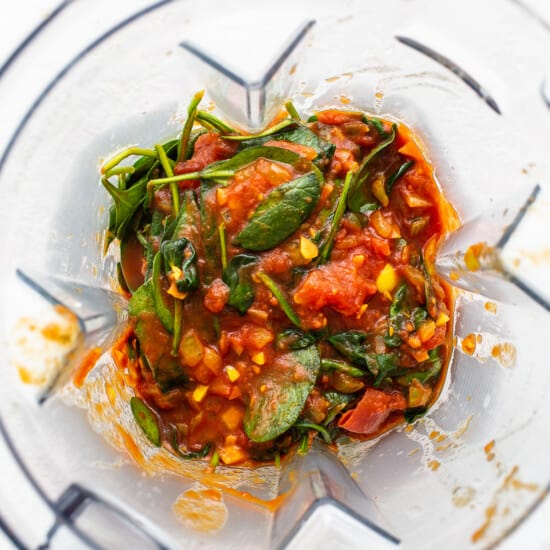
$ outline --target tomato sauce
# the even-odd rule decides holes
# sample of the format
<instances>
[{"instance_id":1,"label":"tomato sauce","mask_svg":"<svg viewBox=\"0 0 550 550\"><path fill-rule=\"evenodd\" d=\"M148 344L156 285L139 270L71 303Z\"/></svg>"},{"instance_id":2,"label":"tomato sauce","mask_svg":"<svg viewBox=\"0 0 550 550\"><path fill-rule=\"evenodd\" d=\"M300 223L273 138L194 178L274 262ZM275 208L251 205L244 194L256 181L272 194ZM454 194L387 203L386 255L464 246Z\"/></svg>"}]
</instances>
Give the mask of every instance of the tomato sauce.
<instances>
[{"instance_id":1,"label":"tomato sauce","mask_svg":"<svg viewBox=\"0 0 550 550\"><path fill-rule=\"evenodd\" d=\"M181 455L240 465L275 460L299 446L306 447L313 434L332 442L341 434L367 439L426 411L435 400L443 380L450 347L452 295L435 273L432 264L437 245L457 220L438 186L431 166L410 130L402 124L369 117L363 113L329 110L317 113L310 121L264 137L223 135L213 129L197 137L190 157L174 165L173 176L192 177L176 182L184 221L171 234L173 189L159 185L134 226L122 240L122 272L133 294L130 304L130 328L111 350L119 368L131 373L135 393L148 406L160 432L160 443ZM207 179L209 166L260 146L269 151L226 175ZM174 263L161 253L165 242L187 248ZM160 212L161 228L154 235L155 211ZM292 162L281 161L281 149L287 152ZM155 275L155 256L164 267ZM187 275L196 277L193 285L182 282ZM248 236L257 230L257 246Z\"/></svg>"}]
</instances>

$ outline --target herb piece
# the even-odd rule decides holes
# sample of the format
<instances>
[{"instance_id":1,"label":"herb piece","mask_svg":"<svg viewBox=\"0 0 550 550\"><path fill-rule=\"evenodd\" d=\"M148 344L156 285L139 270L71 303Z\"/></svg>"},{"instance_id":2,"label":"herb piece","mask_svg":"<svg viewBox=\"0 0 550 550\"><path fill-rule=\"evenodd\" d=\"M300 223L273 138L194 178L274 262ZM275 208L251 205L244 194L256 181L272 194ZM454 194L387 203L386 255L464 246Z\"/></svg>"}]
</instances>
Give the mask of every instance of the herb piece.
<instances>
[{"instance_id":1,"label":"herb piece","mask_svg":"<svg viewBox=\"0 0 550 550\"><path fill-rule=\"evenodd\" d=\"M301 118L293 103L289 101L285 103L285 108L292 119L298 122L301 122Z\"/></svg>"},{"instance_id":2,"label":"herb piece","mask_svg":"<svg viewBox=\"0 0 550 550\"><path fill-rule=\"evenodd\" d=\"M353 377L361 377L365 376L365 372L360 369L340 360L329 359L323 358L321 361L321 371L336 371L341 372Z\"/></svg>"},{"instance_id":3,"label":"herb piece","mask_svg":"<svg viewBox=\"0 0 550 550\"><path fill-rule=\"evenodd\" d=\"M302 420L295 423L293 427L302 430L314 430L318 432L322 437L327 444L332 444L332 439L329 433L325 427L319 424L316 424L312 422Z\"/></svg>"},{"instance_id":4,"label":"herb piece","mask_svg":"<svg viewBox=\"0 0 550 550\"><path fill-rule=\"evenodd\" d=\"M157 159L157 154L154 150L136 147L129 147L116 155L104 164L101 168L101 173L105 174L111 170L116 166L123 160L128 157L133 156L143 156L152 157L153 159Z\"/></svg>"},{"instance_id":5,"label":"herb piece","mask_svg":"<svg viewBox=\"0 0 550 550\"><path fill-rule=\"evenodd\" d=\"M100 180L114 201L114 218L110 226L110 230L117 238L122 239L133 217L137 210L143 202L146 194L147 184L147 180L144 178L128 189L120 190L105 177Z\"/></svg>"},{"instance_id":6,"label":"herb piece","mask_svg":"<svg viewBox=\"0 0 550 550\"><path fill-rule=\"evenodd\" d=\"M412 372L408 372L396 379L398 383L404 386L409 386L413 379L417 379L420 383L424 384L440 373L442 366L442 361L440 355L440 350L439 347L428 351L429 359L421 364L422 370Z\"/></svg>"},{"instance_id":7,"label":"herb piece","mask_svg":"<svg viewBox=\"0 0 550 550\"><path fill-rule=\"evenodd\" d=\"M130 406L134 417L136 421L149 441L157 447L160 447L160 431L157 419L151 409L140 399L136 397L132 397L130 401Z\"/></svg>"},{"instance_id":8,"label":"herb piece","mask_svg":"<svg viewBox=\"0 0 550 550\"><path fill-rule=\"evenodd\" d=\"M258 140L264 138L269 138L264 140L265 142L275 134L282 130L294 125L296 123L291 119L286 119L281 122L261 132L256 134L246 135L240 135L224 136L224 139L236 141L244 141L242 142L254 141L254 145L258 144Z\"/></svg>"},{"instance_id":9,"label":"herb piece","mask_svg":"<svg viewBox=\"0 0 550 550\"><path fill-rule=\"evenodd\" d=\"M307 348L315 343L315 339L312 335L305 332L303 330L291 327L280 332L276 338L276 346L279 351L287 351L291 350L294 351Z\"/></svg>"},{"instance_id":10,"label":"herb piece","mask_svg":"<svg viewBox=\"0 0 550 550\"><path fill-rule=\"evenodd\" d=\"M172 356L168 346L159 353L159 338L169 341L169 336L158 319L153 294L152 280L147 280L132 296L128 304L129 314L137 319L135 331L139 343L140 351L152 371L155 380L164 393L174 387L181 386L187 382L187 378L180 365L178 360ZM151 327L151 323L156 323L153 331Z\"/></svg>"},{"instance_id":11,"label":"herb piece","mask_svg":"<svg viewBox=\"0 0 550 550\"><path fill-rule=\"evenodd\" d=\"M390 194L393 187L399 178L407 172L414 164L414 160L409 160L402 164L387 180L385 185L385 189L388 195Z\"/></svg>"},{"instance_id":12,"label":"herb piece","mask_svg":"<svg viewBox=\"0 0 550 550\"><path fill-rule=\"evenodd\" d=\"M171 446L175 453L181 458L186 460L203 458L207 456L211 448L211 444L206 444L200 451L192 452L182 452L179 445L178 438L177 430L175 428L173 431L171 441L170 439Z\"/></svg>"},{"instance_id":13,"label":"herb piece","mask_svg":"<svg viewBox=\"0 0 550 550\"><path fill-rule=\"evenodd\" d=\"M164 300L162 287L161 286L162 264L162 253L159 251L155 256L153 262L152 279L151 277L154 304L156 313L158 318L164 327L168 332L173 333L174 327L174 321L173 316L166 304Z\"/></svg>"},{"instance_id":14,"label":"herb piece","mask_svg":"<svg viewBox=\"0 0 550 550\"><path fill-rule=\"evenodd\" d=\"M222 279L228 285L230 292L228 304L238 310L241 315L244 315L254 301L254 293L253 286L250 281L250 273L252 266L256 264L259 260L257 256L242 254L233 257L224 271Z\"/></svg>"},{"instance_id":15,"label":"herb piece","mask_svg":"<svg viewBox=\"0 0 550 550\"><path fill-rule=\"evenodd\" d=\"M369 368L367 361L367 357L368 351L365 342L367 338L367 334L365 332L354 330L337 333L327 339L340 354L347 358L357 365L365 368Z\"/></svg>"},{"instance_id":16,"label":"herb piece","mask_svg":"<svg viewBox=\"0 0 550 550\"><path fill-rule=\"evenodd\" d=\"M412 408L404 410L404 416L407 423L412 424L417 420L421 418L427 413L428 409L427 407L418 407L416 408Z\"/></svg>"},{"instance_id":17,"label":"herb piece","mask_svg":"<svg viewBox=\"0 0 550 550\"><path fill-rule=\"evenodd\" d=\"M201 123L206 123L205 125L213 128L222 134L237 134L236 130L225 122L220 119L212 114L202 110L199 110L196 115L196 120Z\"/></svg>"},{"instance_id":18,"label":"herb piece","mask_svg":"<svg viewBox=\"0 0 550 550\"><path fill-rule=\"evenodd\" d=\"M223 271L227 268L227 247L225 229L225 224L221 223L218 227L218 233L220 241L221 261Z\"/></svg>"},{"instance_id":19,"label":"herb piece","mask_svg":"<svg viewBox=\"0 0 550 550\"><path fill-rule=\"evenodd\" d=\"M385 140L372 149L362 162L359 168L353 177L347 199L347 206L353 212L360 212L366 208L370 210L370 206L375 200L372 194L371 182L383 169L387 169L387 165L392 163L380 154L389 147L394 141L396 137L396 126L394 123L391 135Z\"/></svg>"},{"instance_id":20,"label":"herb piece","mask_svg":"<svg viewBox=\"0 0 550 550\"><path fill-rule=\"evenodd\" d=\"M408 291L406 283L402 283L398 288L394 295L392 302L390 306L388 324L388 329L384 338L385 344L389 347L398 347L402 344L402 340L398 333L402 324L407 319L404 315L405 303Z\"/></svg>"},{"instance_id":21,"label":"herb piece","mask_svg":"<svg viewBox=\"0 0 550 550\"><path fill-rule=\"evenodd\" d=\"M193 97L188 107L187 111L188 115L178 144L177 158L178 162L183 161L187 150L187 148L198 106L204 95L204 91L198 91Z\"/></svg>"},{"instance_id":22,"label":"herb piece","mask_svg":"<svg viewBox=\"0 0 550 550\"><path fill-rule=\"evenodd\" d=\"M253 442L263 442L272 440L285 432L295 423L303 408L306 400L314 386L320 367L320 357L316 346L312 345L304 349L294 351L280 356L279 363L283 368L274 369L268 373L260 376L258 382L258 390L252 396L244 417L243 425L246 434ZM263 393L259 388L264 388Z\"/></svg>"},{"instance_id":23,"label":"herb piece","mask_svg":"<svg viewBox=\"0 0 550 550\"><path fill-rule=\"evenodd\" d=\"M383 124L381 120L375 118L371 118L364 115L362 117L362 121L371 127L375 129L382 139L387 138L388 134L384 129Z\"/></svg>"},{"instance_id":24,"label":"herb piece","mask_svg":"<svg viewBox=\"0 0 550 550\"><path fill-rule=\"evenodd\" d=\"M319 258L320 263L325 263L329 260L336 234L338 230L346 208L348 194L353 177L353 172L349 171L346 175L342 191L339 197L337 207L331 222L329 233L320 249Z\"/></svg>"},{"instance_id":25,"label":"herb piece","mask_svg":"<svg viewBox=\"0 0 550 550\"><path fill-rule=\"evenodd\" d=\"M397 364L397 360L395 355L390 353L385 354L375 354L374 359L376 363L376 367L372 367L371 366L373 372L375 368L377 369L376 377L373 386L378 387L384 380L384 379L402 370Z\"/></svg>"},{"instance_id":26,"label":"herb piece","mask_svg":"<svg viewBox=\"0 0 550 550\"><path fill-rule=\"evenodd\" d=\"M298 316L292 308L281 290L271 278L266 274L262 272L258 272L257 275L260 280L265 284L272 293L279 303L282 309L292 323L299 328L301 328L301 324L300 320Z\"/></svg>"},{"instance_id":27,"label":"herb piece","mask_svg":"<svg viewBox=\"0 0 550 550\"><path fill-rule=\"evenodd\" d=\"M156 143L155 148L156 149L159 161L167 177L173 177L174 173L166 153L161 145L157 144ZM180 208L179 193L179 189L177 183L170 183L170 188L172 199L172 214L175 218L178 213Z\"/></svg>"},{"instance_id":28,"label":"herb piece","mask_svg":"<svg viewBox=\"0 0 550 550\"><path fill-rule=\"evenodd\" d=\"M298 229L301 224L309 217L320 197L320 177L314 172L310 172L287 183L281 185L270 192L257 208L247 225L236 237L232 243L254 251L261 251L270 249L277 246Z\"/></svg>"}]
</instances>

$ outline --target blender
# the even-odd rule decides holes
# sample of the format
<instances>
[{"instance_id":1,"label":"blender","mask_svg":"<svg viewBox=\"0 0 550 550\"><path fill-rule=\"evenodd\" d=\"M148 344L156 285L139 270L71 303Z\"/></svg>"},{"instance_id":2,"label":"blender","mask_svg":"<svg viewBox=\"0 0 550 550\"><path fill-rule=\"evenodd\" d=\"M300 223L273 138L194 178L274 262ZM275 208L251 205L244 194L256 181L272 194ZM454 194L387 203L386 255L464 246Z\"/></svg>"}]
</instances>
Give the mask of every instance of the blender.
<instances>
[{"instance_id":1,"label":"blender","mask_svg":"<svg viewBox=\"0 0 550 550\"><path fill-rule=\"evenodd\" d=\"M305 21L316 20L303 36L290 91L275 79L267 103L251 95L250 128L261 126L270 117L270 108L289 95L302 114L324 107L352 105L358 109L402 119L418 133L430 154L439 182L466 227L473 227L471 238L448 243L443 259L503 232L537 184L543 193L529 211L537 241L516 231L515 259L543 267L549 240L544 225L548 182L547 139L550 115L545 101L540 53L550 45L550 33L517 3L493 0L478 6L474 1L453 5L415 0L372 5L356 1L283 3L265 7L248 0L229 5L209 0L199 3L183 1L67 3L32 41L0 81L0 92L14 99L31 66L38 67L39 88L11 135L5 139L0 160L1 214L5 221L1 262L2 344L10 352L3 355L0 409L2 432L31 485L37 501L33 522L15 512L14 532L34 546L47 542L51 547L220 548L326 548L330 546L358 548L486 548L503 540L545 497L550 483L548 391L550 375L545 363L545 338L550 327L548 312L515 285L491 272L461 273L455 311L456 344L443 394L427 416L413 425L400 428L376 441L341 445L336 457L319 448L284 465L281 472L270 466L249 470L223 468L207 477L202 463L185 463L146 449L131 421L128 389L118 385L107 358L102 359L79 388L70 377L64 361L81 361L95 348L107 349L115 324L124 323L124 303L115 291L116 258L102 255L101 234L107 223L109 199L98 181L98 166L111 152L131 143L148 144L178 134L188 98L205 85L216 108L238 120L240 111L222 100L234 98L236 91L211 83L179 44L187 42L219 59L230 41L244 53L260 41L283 45ZM55 323L64 329L64 347L47 351L27 335ZM193 520L193 506L201 510L201 520ZM115 420L132 439L113 428ZM517 33L529 38L517 46Z\"/></svg>"}]
</instances>

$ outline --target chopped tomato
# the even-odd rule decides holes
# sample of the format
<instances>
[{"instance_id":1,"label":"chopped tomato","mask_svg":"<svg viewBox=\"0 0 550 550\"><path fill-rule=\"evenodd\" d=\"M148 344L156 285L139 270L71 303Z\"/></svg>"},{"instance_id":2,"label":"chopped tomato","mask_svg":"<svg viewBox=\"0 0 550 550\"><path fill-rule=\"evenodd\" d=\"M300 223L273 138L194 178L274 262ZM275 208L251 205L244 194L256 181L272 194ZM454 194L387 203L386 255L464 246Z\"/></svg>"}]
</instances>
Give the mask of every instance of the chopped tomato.
<instances>
[{"instance_id":1,"label":"chopped tomato","mask_svg":"<svg viewBox=\"0 0 550 550\"><path fill-rule=\"evenodd\" d=\"M388 393L368 387L363 396L355 408L344 413L338 423L339 427L351 432L359 434L367 435L375 433L379 431L392 412L405 410L407 403L405 398L400 392L394 392Z\"/></svg>"}]
</instances>

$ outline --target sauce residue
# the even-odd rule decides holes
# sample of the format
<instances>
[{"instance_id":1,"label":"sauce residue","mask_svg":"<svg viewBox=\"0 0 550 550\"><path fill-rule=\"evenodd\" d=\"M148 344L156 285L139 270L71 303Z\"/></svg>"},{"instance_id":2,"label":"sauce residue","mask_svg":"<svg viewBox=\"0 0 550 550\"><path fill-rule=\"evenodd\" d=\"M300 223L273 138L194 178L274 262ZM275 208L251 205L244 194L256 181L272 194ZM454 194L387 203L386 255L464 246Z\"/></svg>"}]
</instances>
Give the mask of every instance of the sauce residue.
<instances>
[{"instance_id":1,"label":"sauce residue","mask_svg":"<svg viewBox=\"0 0 550 550\"><path fill-rule=\"evenodd\" d=\"M452 500L453 504L457 507L464 507L471 503L475 496L476 492L474 488L466 486L458 486L453 489L452 496Z\"/></svg>"},{"instance_id":2,"label":"sauce residue","mask_svg":"<svg viewBox=\"0 0 550 550\"><path fill-rule=\"evenodd\" d=\"M475 353L476 347L476 335L472 333L469 333L462 341L461 347L463 352L468 355L472 355Z\"/></svg>"},{"instance_id":3,"label":"sauce residue","mask_svg":"<svg viewBox=\"0 0 550 550\"><path fill-rule=\"evenodd\" d=\"M187 490L180 495L173 505L172 509L176 516L185 526L197 531L208 533L212 533L217 531L223 527L227 521L228 513L227 507L223 501L223 496L221 491L217 489L196 487Z\"/></svg>"},{"instance_id":4,"label":"sauce residue","mask_svg":"<svg viewBox=\"0 0 550 550\"><path fill-rule=\"evenodd\" d=\"M513 367L516 362L517 352L515 346L509 342L503 342L492 347L491 352L491 356L502 366L506 368Z\"/></svg>"}]
</instances>

